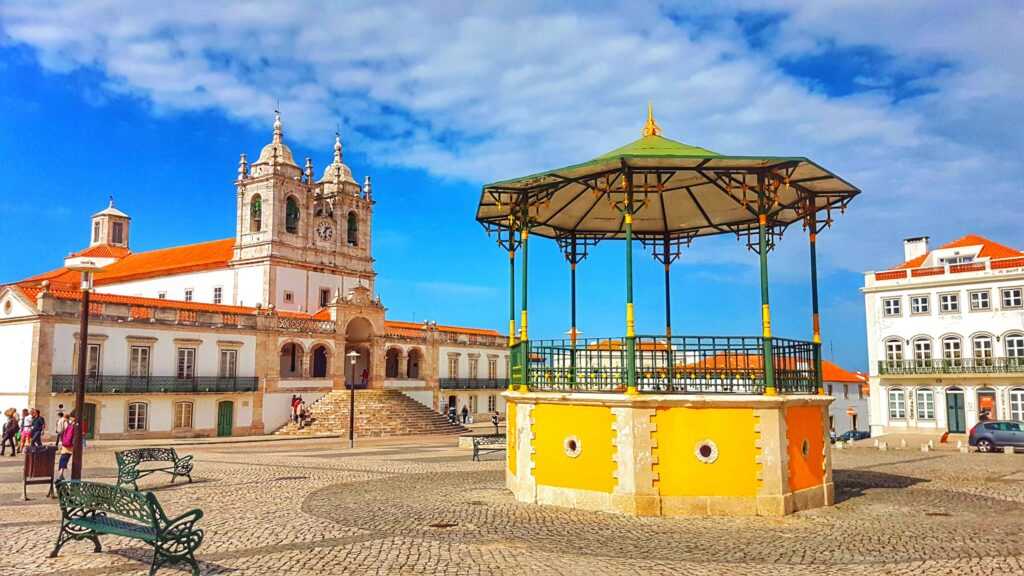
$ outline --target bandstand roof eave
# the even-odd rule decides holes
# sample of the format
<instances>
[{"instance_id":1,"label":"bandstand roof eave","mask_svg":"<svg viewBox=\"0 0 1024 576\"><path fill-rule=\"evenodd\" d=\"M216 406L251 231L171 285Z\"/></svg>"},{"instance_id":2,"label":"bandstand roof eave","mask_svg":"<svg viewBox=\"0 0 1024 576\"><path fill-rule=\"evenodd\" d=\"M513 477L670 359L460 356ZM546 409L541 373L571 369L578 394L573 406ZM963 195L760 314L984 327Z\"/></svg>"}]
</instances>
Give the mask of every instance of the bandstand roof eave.
<instances>
[{"instance_id":1,"label":"bandstand roof eave","mask_svg":"<svg viewBox=\"0 0 1024 576\"><path fill-rule=\"evenodd\" d=\"M817 211L841 204L860 193L861 189L804 156L727 156L710 152L706 154L609 154L587 162L538 173L523 177L494 182L483 186L476 220L492 228L506 228L512 203L501 203L498 198L525 194L529 199L557 187L564 194L579 194L587 189L583 179L618 174L626 167L635 173L713 172L756 173L786 168L792 168L792 185L800 193L814 196ZM634 226L636 234L641 236L645 234L695 237L735 232L757 222L752 214L737 214L734 206L731 214L722 214L723 218L713 218L693 190L703 186L711 191L713 183L706 180L673 188L686 192L692 201L691 214L704 220L700 225L672 225L663 208L662 225L657 230ZM531 232L545 237L558 238L573 234L601 239L622 238L622 222L609 226L606 218L605 226L586 226L583 217L573 226L554 224L538 215L541 225L531 227ZM799 211L782 206L771 217L774 225L785 227L800 220ZM558 204L550 196L546 201L550 204ZM665 189L673 190L669 184Z\"/></svg>"}]
</instances>

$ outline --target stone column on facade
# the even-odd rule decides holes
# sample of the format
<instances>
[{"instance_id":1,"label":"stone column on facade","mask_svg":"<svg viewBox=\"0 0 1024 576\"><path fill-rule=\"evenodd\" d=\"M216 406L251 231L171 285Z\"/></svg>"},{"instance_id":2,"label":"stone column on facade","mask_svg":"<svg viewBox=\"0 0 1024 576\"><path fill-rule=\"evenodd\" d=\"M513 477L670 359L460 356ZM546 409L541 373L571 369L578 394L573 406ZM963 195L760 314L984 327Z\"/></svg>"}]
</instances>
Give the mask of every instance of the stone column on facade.
<instances>
[{"instance_id":1,"label":"stone column on facade","mask_svg":"<svg viewBox=\"0 0 1024 576\"><path fill-rule=\"evenodd\" d=\"M612 505L615 510L632 515L647 516L657 516L661 514L661 499L656 485L657 475L654 471L656 442L653 435L657 426L654 422L655 410L646 408L616 407L610 410L615 417L613 426L616 449L615 454L617 483L612 495Z\"/></svg>"},{"instance_id":2,"label":"stone column on facade","mask_svg":"<svg viewBox=\"0 0 1024 576\"><path fill-rule=\"evenodd\" d=\"M404 379L408 378L407 368L408 358L408 351L404 348L399 348L398 361L398 368L397 377L400 379Z\"/></svg>"},{"instance_id":3,"label":"stone column on facade","mask_svg":"<svg viewBox=\"0 0 1024 576\"><path fill-rule=\"evenodd\" d=\"M787 430L784 407L773 407L754 410L758 435L757 447L760 454L757 461L761 465L760 472L761 487L758 492L757 503L757 515L779 516L789 513L793 508L792 496L785 496L788 491L788 482Z\"/></svg>"},{"instance_id":4,"label":"stone column on facade","mask_svg":"<svg viewBox=\"0 0 1024 576\"><path fill-rule=\"evenodd\" d=\"M368 387L373 388L383 388L385 376L385 343L382 337L375 336L371 340L368 346L370 355L369 362L369 369L370 375Z\"/></svg>"},{"instance_id":5,"label":"stone column on facade","mask_svg":"<svg viewBox=\"0 0 1024 576\"><path fill-rule=\"evenodd\" d=\"M516 434L516 475L506 474L506 487L515 494L520 502L537 503L537 487L533 469L534 465L533 456L534 449L533 444L534 436L532 422L533 418L532 411L535 405L526 403L517 403L516 410L516 420L511 431L506 432Z\"/></svg>"},{"instance_id":6,"label":"stone column on facade","mask_svg":"<svg viewBox=\"0 0 1024 576\"><path fill-rule=\"evenodd\" d=\"M29 376L29 405L37 408L46 417L50 416L51 381L54 346L54 324L52 318L46 317L40 317L38 321L33 327L31 362L31 368Z\"/></svg>"}]
</instances>

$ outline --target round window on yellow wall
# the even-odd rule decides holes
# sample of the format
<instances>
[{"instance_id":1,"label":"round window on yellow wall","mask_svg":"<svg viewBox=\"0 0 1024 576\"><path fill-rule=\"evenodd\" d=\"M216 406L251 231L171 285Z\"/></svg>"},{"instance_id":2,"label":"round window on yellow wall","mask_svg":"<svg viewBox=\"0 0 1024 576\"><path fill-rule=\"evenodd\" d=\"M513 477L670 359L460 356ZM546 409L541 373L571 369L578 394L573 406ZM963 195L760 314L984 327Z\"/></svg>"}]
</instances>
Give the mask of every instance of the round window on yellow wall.
<instances>
[{"instance_id":1,"label":"round window on yellow wall","mask_svg":"<svg viewBox=\"0 0 1024 576\"><path fill-rule=\"evenodd\" d=\"M578 438L574 436L569 436L564 439L563 444L564 450L566 455L572 458L579 456L581 449L581 444Z\"/></svg>"},{"instance_id":2,"label":"round window on yellow wall","mask_svg":"<svg viewBox=\"0 0 1024 576\"><path fill-rule=\"evenodd\" d=\"M705 439L697 442L695 449L695 457L701 462L708 464L713 463L717 460L719 453L717 446L713 440Z\"/></svg>"}]
</instances>

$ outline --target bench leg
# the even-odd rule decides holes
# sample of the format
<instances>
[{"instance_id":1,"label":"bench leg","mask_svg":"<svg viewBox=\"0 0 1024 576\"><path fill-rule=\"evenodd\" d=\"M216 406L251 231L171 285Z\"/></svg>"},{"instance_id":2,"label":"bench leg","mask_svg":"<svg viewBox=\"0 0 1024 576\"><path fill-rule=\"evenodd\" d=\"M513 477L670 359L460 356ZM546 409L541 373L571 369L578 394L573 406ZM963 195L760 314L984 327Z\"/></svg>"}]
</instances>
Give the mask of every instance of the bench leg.
<instances>
[{"instance_id":1,"label":"bench leg","mask_svg":"<svg viewBox=\"0 0 1024 576\"><path fill-rule=\"evenodd\" d=\"M48 557L52 558L57 557L60 550L69 540L81 540L88 539L94 543L94 553L102 552L102 547L97 534L93 531L74 527L63 523L55 547Z\"/></svg>"}]
</instances>

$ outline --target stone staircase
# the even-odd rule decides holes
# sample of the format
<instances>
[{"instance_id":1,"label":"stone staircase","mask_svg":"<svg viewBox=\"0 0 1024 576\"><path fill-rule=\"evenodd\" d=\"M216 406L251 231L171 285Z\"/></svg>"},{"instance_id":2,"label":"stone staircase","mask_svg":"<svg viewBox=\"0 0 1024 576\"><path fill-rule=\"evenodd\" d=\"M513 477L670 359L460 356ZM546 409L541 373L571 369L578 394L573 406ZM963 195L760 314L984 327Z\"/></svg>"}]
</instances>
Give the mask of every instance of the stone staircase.
<instances>
[{"instance_id":1,"label":"stone staircase","mask_svg":"<svg viewBox=\"0 0 1024 576\"><path fill-rule=\"evenodd\" d=\"M446 417L395 390L371 389L357 389L355 395L355 432L357 438L417 435L460 434L467 432L467 428L449 423ZM344 436L348 435L350 398L348 390L336 390L327 394L308 407L313 420L301 429L294 422L290 422L273 434L282 436L309 436L330 434Z\"/></svg>"}]
</instances>

